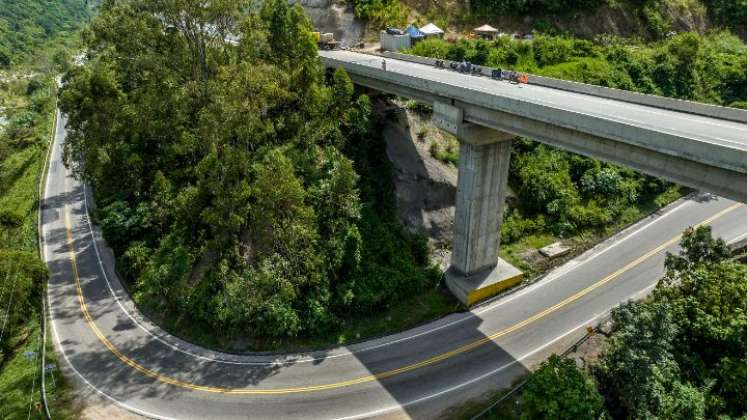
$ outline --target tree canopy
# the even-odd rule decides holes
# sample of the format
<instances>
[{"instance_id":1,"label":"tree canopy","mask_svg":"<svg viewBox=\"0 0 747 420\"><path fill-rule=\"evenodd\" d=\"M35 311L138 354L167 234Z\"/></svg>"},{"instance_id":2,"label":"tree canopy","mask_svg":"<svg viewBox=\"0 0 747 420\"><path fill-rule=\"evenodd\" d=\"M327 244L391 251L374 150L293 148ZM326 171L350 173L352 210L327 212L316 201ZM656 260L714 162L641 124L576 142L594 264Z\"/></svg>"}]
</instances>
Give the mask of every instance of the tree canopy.
<instances>
[{"instance_id":1,"label":"tree canopy","mask_svg":"<svg viewBox=\"0 0 747 420\"><path fill-rule=\"evenodd\" d=\"M522 418L709 419L746 418L747 409L744 399L747 384L747 265L736 260L723 240L713 238L710 227L689 228L683 235L678 253L667 255L665 276L660 280L651 297L643 301L624 303L611 312L612 333L598 361L593 361L589 369L592 376L577 368L574 361L553 355L529 376L517 404Z\"/></svg>"},{"instance_id":2,"label":"tree canopy","mask_svg":"<svg viewBox=\"0 0 747 420\"><path fill-rule=\"evenodd\" d=\"M367 253L367 223L363 218L358 175L353 161L342 152L348 141L361 141L366 135L357 124L369 118L370 108L365 96L355 100L351 81L341 68L327 79L317 55L311 27L300 5L290 6L283 0L266 1L256 10L249 1L136 0L128 1L108 0L84 37L88 48L88 64L69 72L60 103L69 117L69 135L64 147L66 158L78 174L93 185L99 209L97 215L106 236L120 256L121 271L132 282L135 300L158 312L203 322L223 331L248 331L257 336L293 336L329 329L340 314L381 305L404 287L422 287L428 277L415 276L411 285L394 283L399 269L415 262L389 267L396 274L385 280L384 290L371 294L372 278L362 257ZM414 259L400 239L403 258Z\"/></svg>"},{"instance_id":3,"label":"tree canopy","mask_svg":"<svg viewBox=\"0 0 747 420\"><path fill-rule=\"evenodd\" d=\"M603 411L603 400L593 381L588 375L578 368L573 360L553 355L543 363L528 379L521 398L522 407L522 419L565 419L569 420L582 419L600 419Z\"/></svg>"},{"instance_id":4,"label":"tree canopy","mask_svg":"<svg viewBox=\"0 0 747 420\"><path fill-rule=\"evenodd\" d=\"M608 349L596 371L596 375L610 411L616 418L731 418L745 416L747 409L743 397L747 378L745 374L747 341L747 266L731 259L730 251L723 241L712 238L710 228L700 227L685 232L681 243L682 249L678 255L669 255L666 264L667 272L655 290L651 300L639 303L628 303L613 311L615 330Z\"/></svg>"},{"instance_id":5,"label":"tree canopy","mask_svg":"<svg viewBox=\"0 0 747 420\"><path fill-rule=\"evenodd\" d=\"M77 28L90 16L90 9L87 0L58 0L54 1L36 0L0 0L0 68L9 66L16 61L20 61L57 34L68 33Z\"/></svg>"}]
</instances>

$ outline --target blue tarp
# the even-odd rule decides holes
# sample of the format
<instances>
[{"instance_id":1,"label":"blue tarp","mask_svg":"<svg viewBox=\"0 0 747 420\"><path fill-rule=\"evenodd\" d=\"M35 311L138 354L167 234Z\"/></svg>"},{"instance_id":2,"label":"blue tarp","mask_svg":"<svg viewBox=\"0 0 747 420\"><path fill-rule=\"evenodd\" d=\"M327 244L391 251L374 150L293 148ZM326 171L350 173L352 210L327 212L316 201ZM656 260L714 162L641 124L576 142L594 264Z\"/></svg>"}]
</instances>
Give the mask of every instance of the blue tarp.
<instances>
[{"instance_id":1,"label":"blue tarp","mask_svg":"<svg viewBox=\"0 0 747 420\"><path fill-rule=\"evenodd\" d=\"M409 25L405 30L405 32L411 36L411 38L416 39L424 38L425 34L423 33L417 28L413 25Z\"/></svg>"}]
</instances>

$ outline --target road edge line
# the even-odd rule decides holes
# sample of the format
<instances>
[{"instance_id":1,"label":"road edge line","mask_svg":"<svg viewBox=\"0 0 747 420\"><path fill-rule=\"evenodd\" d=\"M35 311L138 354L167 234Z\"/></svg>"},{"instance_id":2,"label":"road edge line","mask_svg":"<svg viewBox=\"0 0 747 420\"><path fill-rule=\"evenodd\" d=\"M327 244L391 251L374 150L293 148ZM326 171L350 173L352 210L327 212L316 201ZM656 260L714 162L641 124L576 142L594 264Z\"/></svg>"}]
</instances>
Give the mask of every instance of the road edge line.
<instances>
[{"instance_id":1,"label":"road edge line","mask_svg":"<svg viewBox=\"0 0 747 420\"><path fill-rule=\"evenodd\" d=\"M37 194L37 243L39 258L46 265L44 250L44 239L42 223L42 217L44 202L46 199L46 182L48 178L48 172L52 153L55 143L59 121L60 111L58 107L59 99L59 89L61 80L59 77L55 79L55 86L54 117L53 119L50 140L48 143L46 155L39 179L39 184ZM41 365L40 369L41 381L41 403L43 407L45 416L47 420L52 420L47 397L45 375L47 337L48 332L47 325L47 285L45 281L41 295L41 299L42 309L40 314L42 339L41 342Z\"/></svg>"}]
</instances>

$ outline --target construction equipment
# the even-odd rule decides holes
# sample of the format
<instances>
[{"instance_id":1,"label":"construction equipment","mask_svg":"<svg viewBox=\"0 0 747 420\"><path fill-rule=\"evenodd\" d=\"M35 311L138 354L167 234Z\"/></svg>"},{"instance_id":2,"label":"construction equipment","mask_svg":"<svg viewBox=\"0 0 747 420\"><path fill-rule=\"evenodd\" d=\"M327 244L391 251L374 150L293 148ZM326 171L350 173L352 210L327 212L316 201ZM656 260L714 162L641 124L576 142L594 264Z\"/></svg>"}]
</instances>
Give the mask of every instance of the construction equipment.
<instances>
[{"instance_id":1,"label":"construction equipment","mask_svg":"<svg viewBox=\"0 0 747 420\"><path fill-rule=\"evenodd\" d=\"M319 49L324 50L333 50L338 46L339 42L335 40L333 33L312 32L319 48Z\"/></svg>"},{"instance_id":2,"label":"construction equipment","mask_svg":"<svg viewBox=\"0 0 747 420\"><path fill-rule=\"evenodd\" d=\"M529 84L529 78L527 74L508 70L494 69L491 73L491 77L500 80L506 80L513 83L522 84Z\"/></svg>"}]
</instances>

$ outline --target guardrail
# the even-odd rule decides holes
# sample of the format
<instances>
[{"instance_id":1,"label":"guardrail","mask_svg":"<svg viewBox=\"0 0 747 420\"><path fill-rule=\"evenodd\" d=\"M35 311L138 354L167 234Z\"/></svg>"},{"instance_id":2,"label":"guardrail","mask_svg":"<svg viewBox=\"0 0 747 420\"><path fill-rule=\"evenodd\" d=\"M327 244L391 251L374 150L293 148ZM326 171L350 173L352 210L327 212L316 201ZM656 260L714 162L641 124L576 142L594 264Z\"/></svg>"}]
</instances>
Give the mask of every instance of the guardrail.
<instances>
[{"instance_id":1,"label":"guardrail","mask_svg":"<svg viewBox=\"0 0 747 420\"><path fill-rule=\"evenodd\" d=\"M535 75L528 75L529 84L577 93L642 105L697 115L722 119L743 123L747 123L747 110L726 107L670 98L587 84ZM435 66L437 61L442 61L448 69L451 63L460 63L448 60L440 60L407 54L386 51L382 53L384 57L426 65ZM490 77L495 68L477 65L473 65L477 74Z\"/></svg>"}]
</instances>

